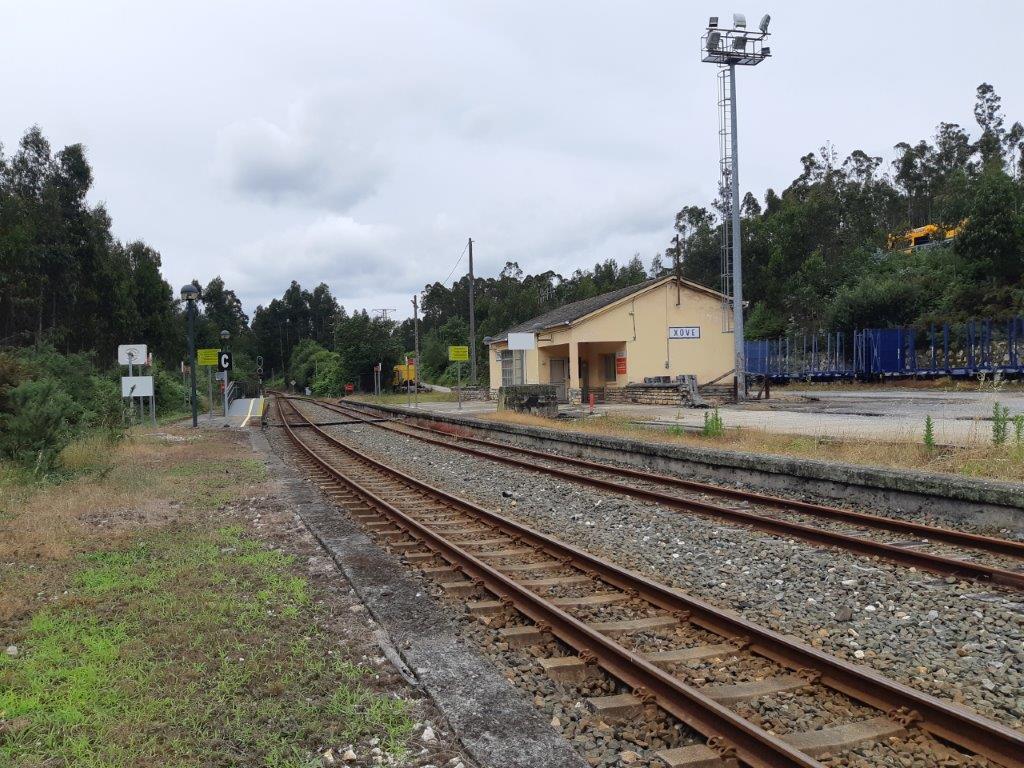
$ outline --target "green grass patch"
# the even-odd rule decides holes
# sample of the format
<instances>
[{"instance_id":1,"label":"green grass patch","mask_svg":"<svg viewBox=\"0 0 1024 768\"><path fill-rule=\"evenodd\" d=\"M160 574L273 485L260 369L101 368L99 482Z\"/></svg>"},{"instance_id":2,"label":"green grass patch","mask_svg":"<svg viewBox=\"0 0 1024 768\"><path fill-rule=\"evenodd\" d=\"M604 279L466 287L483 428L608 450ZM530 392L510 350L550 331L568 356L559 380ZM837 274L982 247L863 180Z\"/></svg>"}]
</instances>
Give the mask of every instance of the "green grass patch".
<instances>
[{"instance_id":1,"label":"green grass patch","mask_svg":"<svg viewBox=\"0 0 1024 768\"><path fill-rule=\"evenodd\" d=\"M237 497L240 488L244 489L247 484L256 484L264 481L267 476L266 466L260 461L252 458L238 458L229 460L203 460L186 462L173 467L166 472L166 476L172 480L179 479L184 481L176 496L197 509L212 509L228 502Z\"/></svg>"},{"instance_id":2,"label":"green grass patch","mask_svg":"<svg viewBox=\"0 0 1024 768\"><path fill-rule=\"evenodd\" d=\"M376 691L372 684L372 671L343 656L340 647L318 627L318 613L307 580L296 573L291 558L243 537L236 527L214 533L166 533L147 537L128 549L85 555L72 580L70 593L61 604L35 613L24 630L19 657L0 656L0 765L27 768L55 758L86 768L112 768L131 765L192 766L262 765L280 768L310 766L320 745L355 742L376 735L386 750L400 754L412 728L407 702Z\"/></svg>"}]
</instances>

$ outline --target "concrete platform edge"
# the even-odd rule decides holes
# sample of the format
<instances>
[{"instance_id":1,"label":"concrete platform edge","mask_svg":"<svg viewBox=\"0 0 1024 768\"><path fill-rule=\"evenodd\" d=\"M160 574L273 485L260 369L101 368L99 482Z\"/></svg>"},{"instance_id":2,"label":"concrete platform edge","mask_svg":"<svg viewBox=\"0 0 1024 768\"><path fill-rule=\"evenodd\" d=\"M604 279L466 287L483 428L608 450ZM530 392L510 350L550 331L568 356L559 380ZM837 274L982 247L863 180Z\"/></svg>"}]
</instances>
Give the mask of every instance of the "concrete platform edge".
<instances>
[{"instance_id":1,"label":"concrete platform edge","mask_svg":"<svg viewBox=\"0 0 1024 768\"><path fill-rule=\"evenodd\" d=\"M388 405L372 405L381 411L506 435L531 441L537 447L547 443L585 458L611 458L651 469L667 469L683 474L696 474L726 482L742 482L769 492L809 493L847 503L871 504L882 508L929 512L986 525L1024 529L1024 486L1009 482L895 469L723 450L697 448L562 431L550 428L518 425Z\"/></svg>"}]
</instances>

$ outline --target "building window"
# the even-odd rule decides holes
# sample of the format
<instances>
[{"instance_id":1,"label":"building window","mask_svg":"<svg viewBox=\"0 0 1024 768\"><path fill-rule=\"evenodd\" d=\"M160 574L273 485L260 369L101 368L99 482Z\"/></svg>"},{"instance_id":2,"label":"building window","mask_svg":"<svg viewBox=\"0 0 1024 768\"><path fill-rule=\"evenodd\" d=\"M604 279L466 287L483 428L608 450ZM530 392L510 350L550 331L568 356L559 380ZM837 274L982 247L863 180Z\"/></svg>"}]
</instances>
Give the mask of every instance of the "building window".
<instances>
[{"instance_id":1,"label":"building window","mask_svg":"<svg viewBox=\"0 0 1024 768\"><path fill-rule=\"evenodd\" d=\"M525 383L524 369L524 361L525 351L521 350L503 350L498 353L499 355L501 367L501 385L504 387L517 385L521 385Z\"/></svg>"},{"instance_id":2,"label":"building window","mask_svg":"<svg viewBox=\"0 0 1024 768\"><path fill-rule=\"evenodd\" d=\"M604 381L616 381L616 356L613 352L612 354L604 354L601 356L602 360L602 366Z\"/></svg>"}]
</instances>

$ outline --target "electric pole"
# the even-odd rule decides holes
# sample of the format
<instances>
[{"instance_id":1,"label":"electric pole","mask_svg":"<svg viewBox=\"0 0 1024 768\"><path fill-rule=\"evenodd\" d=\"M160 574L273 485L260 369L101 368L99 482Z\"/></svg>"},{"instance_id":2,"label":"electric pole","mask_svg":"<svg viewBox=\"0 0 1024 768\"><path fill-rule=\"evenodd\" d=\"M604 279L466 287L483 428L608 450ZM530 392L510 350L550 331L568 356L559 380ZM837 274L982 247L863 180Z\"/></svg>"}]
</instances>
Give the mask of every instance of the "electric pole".
<instances>
[{"instance_id":1,"label":"electric pole","mask_svg":"<svg viewBox=\"0 0 1024 768\"><path fill-rule=\"evenodd\" d=\"M477 362L476 339L475 304L475 281L473 263L473 240L469 237L468 244L469 288L469 314L470 370L470 379L473 386L477 385Z\"/></svg>"},{"instance_id":2,"label":"electric pole","mask_svg":"<svg viewBox=\"0 0 1024 768\"><path fill-rule=\"evenodd\" d=\"M414 352L415 356L414 361L415 366L414 370L416 397L416 407L418 407L418 394L420 379L420 356L419 345L418 322L418 297L414 295L412 302L414 313Z\"/></svg>"}]
</instances>

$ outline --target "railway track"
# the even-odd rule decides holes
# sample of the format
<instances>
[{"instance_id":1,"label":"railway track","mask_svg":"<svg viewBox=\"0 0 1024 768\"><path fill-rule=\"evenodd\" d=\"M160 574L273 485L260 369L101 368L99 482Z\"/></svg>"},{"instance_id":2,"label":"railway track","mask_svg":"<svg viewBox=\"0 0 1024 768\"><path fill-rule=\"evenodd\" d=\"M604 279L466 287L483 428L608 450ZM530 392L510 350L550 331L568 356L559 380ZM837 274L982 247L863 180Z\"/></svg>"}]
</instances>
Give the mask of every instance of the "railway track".
<instances>
[{"instance_id":1,"label":"railway track","mask_svg":"<svg viewBox=\"0 0 1024 768\"><path fill-rule=\"evenodd\" d=\"M1023 766L1024 736L954 704L946 703L809 647L538 532L378 462L314 424L289 399L275 397L277 417L307 467L321 479L321 487L389 548L442 584L449 593L467 600L470 613L504 616L503 640L513 646L545 647L550 653L539 662L555 679L578 680L605 673L625 687L625 692L592 698L590 704L603 719L648 717L659 708L704 737L704 742L682 744L657 754L669 767L726 766L737 762L752 766L846 765L845 751L868 746L923 761L891 764ZM760 727L751 718L751 701L787 692L821 706L820 728L779 734Z\"/></svg>"},{"instance_id":2,"label":"railway track","mask_svg":"<svg viewBox=\"0 0 1024 768\"><path fill-rule=\"evenodd\" d=\"M432 427L367 417L366 406L338 405L320 400L310 402L351 419L449 449L551 475L680 510L712 516L777 534L875 557L941 574L1024 589L1024 543L813 503L708 484L650 472L549 453L463 434L457 435ZM894 534L894 541L878 540L878 535ZM975 560L980 553L988 562Z\"/></svg>"}]
</instances>

